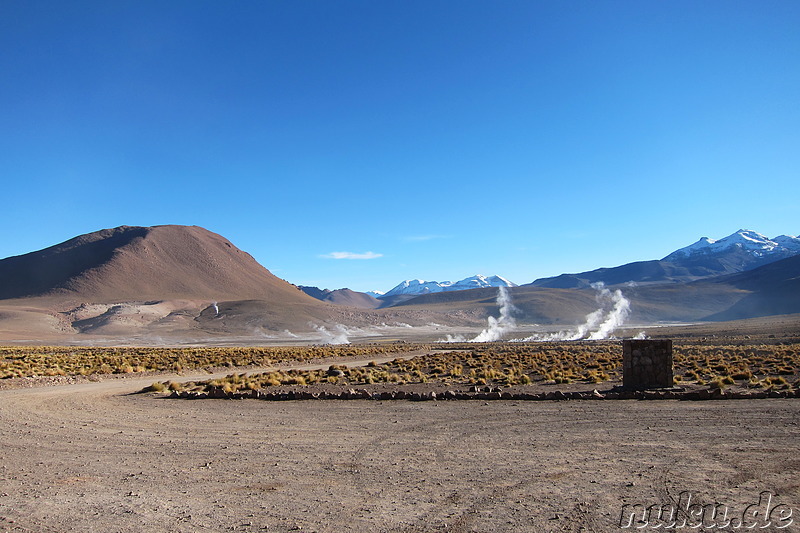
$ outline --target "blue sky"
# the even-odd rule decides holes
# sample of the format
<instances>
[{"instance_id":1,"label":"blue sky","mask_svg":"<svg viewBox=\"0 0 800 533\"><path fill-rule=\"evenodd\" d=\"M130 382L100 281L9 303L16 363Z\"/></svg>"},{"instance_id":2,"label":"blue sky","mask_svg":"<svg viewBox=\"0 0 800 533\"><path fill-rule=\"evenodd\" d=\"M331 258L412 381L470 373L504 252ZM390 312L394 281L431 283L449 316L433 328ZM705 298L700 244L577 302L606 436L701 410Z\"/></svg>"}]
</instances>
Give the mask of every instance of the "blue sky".
<instances>
[{"instance_id":1,"label":"blue sky","mask_svg":"<svg viewBox=\"0 0 800 533\"><path fill-rule=\"evenodd\" d=\"M120 225L195 224L226 236L277 275L296 284L388 290L403 279L456 280L475 274L499 274L521 284L542 277L661 257L704 236L719 239L743 227L773 236L800 231L800 1L531 1L519 2L451 1L74 1L5 0L0 5L0 170L4 200L0 222L0 258L27 253L91 231Z\"/></svg>"}]
</instances>

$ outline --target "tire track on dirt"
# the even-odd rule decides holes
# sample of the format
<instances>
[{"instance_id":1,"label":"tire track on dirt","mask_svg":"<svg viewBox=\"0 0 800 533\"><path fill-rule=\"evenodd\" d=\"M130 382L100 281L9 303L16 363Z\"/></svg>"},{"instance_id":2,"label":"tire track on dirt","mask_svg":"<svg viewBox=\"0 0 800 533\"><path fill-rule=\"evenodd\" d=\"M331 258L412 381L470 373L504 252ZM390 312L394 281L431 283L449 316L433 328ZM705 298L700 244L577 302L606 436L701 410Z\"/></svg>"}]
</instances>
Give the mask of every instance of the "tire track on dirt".
<instances>
[{"instance_id":1,"label":"tire track on dirt","mask_svg":"<svg viewBox=\"0 0 800 533\"><path fill-rule=\"evenodd\" d=\"M598 531L615 531L622 502L658 503L658 474L665 471L670 487L687 487L713 495L758 495L758 490L774 490L787 505L800 503L800 490L791 481L798 473L800 402L785 400L749 400L725 402L619 402L335 401L280 402L212 400L188 401L129 394L153 382L152 376L67 386L0 391L0 494L0 531L164 531L277 530L428 531L445 525L464 530L575 531L578 525ZM739 480L745 485L735 493L731 474L739 464L754 467L769 461L763 477Z\"/></svg>"},{"instance_id":2,"label":"tire track on dirt","mask_svg":"<svg viewBox=\"0 0 800 533\"><path fill-rule=\"evenodd\" d=\"M384 458L394 450L387 449L387 444L397 444L400 452L408 446L398 440L397 433L409 433L405 439L434 434L446 442L442 445L432 445L432 457L438 469L447 471L470 459L468 452L455 455L448 452L454 447L452 443L468 443L485 434L501 435L513 421L507 416L492 418L482 413L458 417L458 426L448 426L446 421L435 420L422 424L409 422L390 434L373 438L358 449L352 456L353 474L353 485L367 500L376 498L380 489L380 484L364 475L365 457L380 455ZM437 502L417 516L412 522L396 529L407 533L442 529L453 530L468 530L476 515L496 508L500 502L510 503L515 497L517 505L523 503L520 498L530 487L548 482L548 475L534 472L528 477L519 482L509 483L510 474L508 469L499 469L498 473L481 474L475 483L468 483L459 490L446 491L437 495ZM588 502L576 499L568 503L554 504L550 517L556 516L560 521L580 511L581 506L587 506ZM527 452L531 461L546 459L546 454L537 454L536 446L530 446ZM591 423L591 420L573 420L564 429L567 433L572 428ZM490 404L478 401L468 401L471 406L482 408ZM402 472L393 472L392 478L402 478ZM585 518L584 523L594 523L593 519ZM540 421L540 426L545 426L549 421ZM429 484L429 497L434 488ZM436 405L425 401L425 406ZM558 520L548 525L559 525Z\"/></svg>"}]
</instances>

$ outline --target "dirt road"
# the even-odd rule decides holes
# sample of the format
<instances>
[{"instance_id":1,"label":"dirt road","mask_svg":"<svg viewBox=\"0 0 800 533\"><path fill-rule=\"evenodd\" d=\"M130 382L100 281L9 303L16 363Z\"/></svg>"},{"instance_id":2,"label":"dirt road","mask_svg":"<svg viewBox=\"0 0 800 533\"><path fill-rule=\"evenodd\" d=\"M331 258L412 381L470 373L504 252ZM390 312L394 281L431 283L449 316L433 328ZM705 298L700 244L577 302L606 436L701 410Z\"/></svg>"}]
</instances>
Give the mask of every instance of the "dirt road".
<instances>
[{"instance_id":1,"label":"dirt road","mask_svg":"<svg viewBox=\"0 0 800 533\"><path fill-rule=\"evenodd\" d=\"M0 391L0 531L67 532L194 531L618 531L623 504L659 504L677 500L681 492L690 491L695 501L719 502L738 513L767 490L777 502L793 508L793 523L786 529L765 528L760 531L798 531L800 521L800 400L692 401L480 402L332 401L282 402L208 400L190 401L131 394L154 380L150 378Z\"/></svg>"}]
</instances>

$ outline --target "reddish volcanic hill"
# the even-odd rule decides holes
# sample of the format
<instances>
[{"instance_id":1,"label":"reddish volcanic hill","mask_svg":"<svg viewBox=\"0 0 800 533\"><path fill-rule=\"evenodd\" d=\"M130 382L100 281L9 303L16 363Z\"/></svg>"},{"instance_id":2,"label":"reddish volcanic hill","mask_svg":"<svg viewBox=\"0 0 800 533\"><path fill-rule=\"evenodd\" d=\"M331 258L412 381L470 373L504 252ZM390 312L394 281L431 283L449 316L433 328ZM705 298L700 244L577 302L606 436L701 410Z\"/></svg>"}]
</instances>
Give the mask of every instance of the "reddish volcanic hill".
<instances>
[{"instance_id":1,"label":"reddish volcanic hill","mask_svg":"<svg viewBox=\"0 0 800 533\"><path fill-rule=\"evenodd\" d=\"M254 259L221 236L199 227L169 225L150 227L121 227L89 233L40 251L0 260L0 299L22 298L41 296L99 302L139 301L172 299L223 300L257 299L279 303L321 305L318 301L306 295L294 286L276 277Z\"/></svg>"}]
</instances>

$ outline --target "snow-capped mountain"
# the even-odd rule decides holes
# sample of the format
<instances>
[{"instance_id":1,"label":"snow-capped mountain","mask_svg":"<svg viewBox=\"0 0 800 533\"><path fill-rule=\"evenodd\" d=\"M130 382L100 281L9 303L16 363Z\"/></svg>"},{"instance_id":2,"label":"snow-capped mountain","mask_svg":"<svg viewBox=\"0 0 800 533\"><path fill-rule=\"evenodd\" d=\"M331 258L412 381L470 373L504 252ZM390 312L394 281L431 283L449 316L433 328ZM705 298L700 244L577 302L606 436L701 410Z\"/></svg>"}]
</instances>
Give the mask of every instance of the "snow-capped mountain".
<instances>
[{"instance_id":1,"label":"snow-capped mountain","mask_svg":"<svg viewBox=\"0 0 800 533\"><path fill-rule=\"evenodd\" d=\"M689 246L677 250L665 257L663 261L679 261L686 258L698 255L714 255L727 252L732 248L745 253L755 258L764 258L770 256L773 261L800 253L800 238L788 235L783 235L770 239L761 234L751 230L740 230L722 239L715 240L704 237Z\"/></svg>"},{"instance_id":2,"label":"snow-capped mountain","mask_svg":"<svg viewBox=\"0 0 800 533\"><path fill-rule=\"evenodd\" d=\"M495 287L513 287L517 285L504 278L497 276L489 276L476 275L456 282L446 281L441 282L431 281L426 281L417 279L407 280L402 282L386 293L376 297L381 299L399 295L417 295L440 292L465 290L478 288Z\"/></svg>"},{"instance_id":3,"label":"snow-capped mountain","mask_svg":"<svg viewBox=\"0 0 800 533\"><path fill-rule=\"evenodd\" d=\"M633 282L641 283L688 282L710 277L747 271L773 262L800 254L800 238L788 235L783 235L770 239L752 230L740 230L728 236L718 240L705 237L690 245L675 251L660 260L639 261L619 266L572 274L564 274L554 277L537 279L530 285L554 288L585 288L598 281L611 285Z\"/></svg>"}]
</instances>

